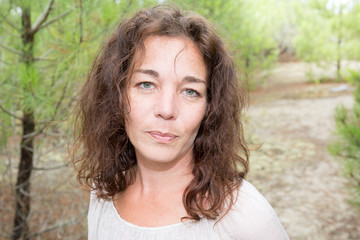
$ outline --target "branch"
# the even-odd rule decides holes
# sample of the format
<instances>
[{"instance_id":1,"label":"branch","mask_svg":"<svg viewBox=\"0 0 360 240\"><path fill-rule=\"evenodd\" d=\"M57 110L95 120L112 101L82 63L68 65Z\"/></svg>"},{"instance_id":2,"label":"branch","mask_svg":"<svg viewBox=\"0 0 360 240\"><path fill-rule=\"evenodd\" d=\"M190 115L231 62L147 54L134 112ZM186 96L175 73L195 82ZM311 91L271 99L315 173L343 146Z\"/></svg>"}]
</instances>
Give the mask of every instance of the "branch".
<instances>
[{"instance_id":1,"label":"branch","mask_svg":"<svg viewBox=\"0 0 360 240\"><path fill-rule=\"evenodd\" d=\"M48 149L44 152L42 153L38 153L36 158L34 159L35 161L33 162L37 162L40 161L40 160L42 157L54 152L54 150L59 149L64 147L65 143L61 143L61 144L56 145Z\"/></svg>"},{"instance_id":2,"label":"branch","mask_svg":"<svg viewBox=\"0 0 360 240\"><path fill-rule=\"evenodd\" d=\"M55 109L53 117L51 121L53 121L54 120L61 105L65 97L67 88L68 88L69 81L67 81L64 87L61 95L59 101L58 101L56 106Z\"/></svg>"},{"instance_id":3,"label":"branch","mask_svg":"<svg viewBox=\"0 0 360 240\"><path fill-rule=\"evenodd\" d=\"M66 226L70 224L73 225L77 224L81 219L82 218L87 214L87 210L82 212L75 218L72 218L68 220L60 222L60 223L49 226L49 227L38 232L33 233L28 235L29 238L31 238L44 234L44 233L52 231L58 228Z\"/></svg>"},{"instance_id":4,"label":"branch","mask_svg":"<svg viewBox=\"0 0 360 240\"><path fill-rule=\"evenodd\" d=\"M56 59L52 58L41 57L37 57L33 59L35 60L33 61L56 61Z\"/></svg>"},{"instance_id":5,"label":"branch","mask_svg":"<svg viewBox=\"0 0 360 240\"><path fill-rule=\"evenodd\" d=\"M83 41L83 22L82 24L83 11L82 0L79 0L80 11L79 24L79 43L80 45Z\"/></svg>"},{"instance_id":6,"label":"branch","mask_svg":"<svg viewBox=\"0 0 360 240\"><path fill-rule=\"evenodd\" d=\"M15 63L8 62L4 60L0 59L0 63L1 62L7 65L15 65Z\"/></svg>"},{"instance_id":7,"label":"branch","mask_svg":"<svg viewBox=\"0 0 360 240\"><path fill-rule=\"evenodd\" d=\"M64 87L61 95L60 98L55 107L54 113L50 121L48 121L48 124L47 124L37 131L35 136L40 135L48 126L49 128L50 123L52 123L55 119L60 106L61 106L62 103L65 97L66 92L68 85L69 82L67 81Z\"/></svg>"},{"instance_id":8,"label":"branch","mask_svg":"<svg viewBox=\"0 0 360 240\"><path fill-rule=\"evenodd\" d=\"M54 2L54 0L49 0L49 1L43 12L40 14L35 22L32 27L32 32L33 34L37 32L42 26L43 23L45 22L49 15L52 8L52 6Z\"/></svg>"},{"instance_id":9,"label":"branch","mask_svg":"<svg viewBox=\"0 0 360 240\"><path fill-rule=\"evenodd\" d=\"M44 58L55 49L51 48L49 49L41 56L40 57L40 58Z\"/></svg>"},{"instance_id":10,"label":"branch","mask_svg":"<svg viewBox=\"0 0 360 240\"><path fill-rule=\"evenodd\" d=\"M63 133L50 132L47 128L45 132L39 132L36 136L41 134L45 134L47 136L56 137L61 137L59 138L67 136ZM56 122L52 124L58 123ZM46 123L49 124L51 123ZM59 122L61 122L60 120Z\"/></svg>"},{"instance_id":11,"label":"branch","mask_svg":"<svg viewBox=\"0 0 360 240\"><path fill-rule=\"evenodd\" d=\"M21 30L17 27L16 26L16 25L12 23L12 22L7 19L7 17L5 17L5 16L1 14L2 19L10 26L19 32Z\"/></svg>"},{"instance_id":12,"label":"branch","mask_svg":"<svg viewBox=\"0 0 360 240\"><path fill-rule=\"evenodd\" d=\"M39 30L46 27L51 24L55 22L64 17L73 11L74 10L70 10L56 17L41 25L38 30Z\"/></svg>"},{"instance_id":13,"label":"branch","mask_svg":"<svg viewBox=\"0 0 360 240\"><path fill-rule=\"evenodd\" d=\"M23 119L20 117L12 113L6 109L0 104L0 109L5 113L13 117L22 121Z\"/></svg>"},{"instance_id":14,"label":"branch","mask_svg":"<svg viewBox=\"0 0 360 240\"><path fill-rule=\"evenodd\" d=\"M12 30L11 32L11 29L9 29L3 24L0 26L6 31L6 35L13 36L11 37L19 38L19 34L14 34Z\"/></svg>"},{"instance_id":15,"label":"branch","mask_svg":"<svg viewBox=\"0 0 360 240\"><path fill-rule=\"evenodd\" d=\"M1 231L0 236L3 236L4 238L11 239L12 235L10 235L2 232Z\"/></svg>"},{"instance_id":16,"label":"branch","mask_svg":"<svg viewBox=\"0 0 360 240\"><path fill-rule=\"evenodd\" d=\"M132 4L133 4L133 0L129 0L129 1L123 13L126 14L129 10Z\"/></svg>"},{"instance_id":17,"label":"branch","mask_svg":"<svg viewBox=\"0 0 360 240\"><path fill-rule=\"evenodd\" d=\"M66 163L64 164L52 167L45 168L39 167L34 167L31 169L36 170L46 171L49 170L54 170L67 167L71 164L70 163Z\"/></svg>"},{"instance_id":18,"label":"branch","mask_svg":"<svg viewBox=\"0 0 360 240\"><path fill-rule=\"evenodd\" d=\"M9 51L19 55L22 55L22 52L7 46L4 44L0 42L0 46Z\"/></svg>"},{"instance_id":19,"label":"branch","mask_svg":"<svg viewBox=\"0 0 360 240\"><path fill-rule=\"evenodd\" d=\"M17 31L20 31L19 28L16 27L12 22L7 19L5 19L5 21L6 23Z\"/></svg>"}]
</instances>

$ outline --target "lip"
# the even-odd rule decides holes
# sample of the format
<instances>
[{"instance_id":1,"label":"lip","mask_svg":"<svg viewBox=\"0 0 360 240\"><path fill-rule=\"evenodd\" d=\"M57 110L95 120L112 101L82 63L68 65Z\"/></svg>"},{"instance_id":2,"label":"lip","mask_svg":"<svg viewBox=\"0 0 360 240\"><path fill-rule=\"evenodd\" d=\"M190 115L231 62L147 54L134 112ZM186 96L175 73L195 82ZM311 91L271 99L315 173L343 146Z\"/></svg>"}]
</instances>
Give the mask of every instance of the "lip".
<instances>
[{"instance_id":1,"label":"lip","mask_svg":"<svg viewBox=\"0 0 360 240\"><path fill-rule=\"evenodd\" d=\"M158 131L147 131L147 134L151 136L153 140L154 140L159 143L170 143L174 141L178 136L174 134L170 133L165 133Z\"/></svg>"}]
</instances>

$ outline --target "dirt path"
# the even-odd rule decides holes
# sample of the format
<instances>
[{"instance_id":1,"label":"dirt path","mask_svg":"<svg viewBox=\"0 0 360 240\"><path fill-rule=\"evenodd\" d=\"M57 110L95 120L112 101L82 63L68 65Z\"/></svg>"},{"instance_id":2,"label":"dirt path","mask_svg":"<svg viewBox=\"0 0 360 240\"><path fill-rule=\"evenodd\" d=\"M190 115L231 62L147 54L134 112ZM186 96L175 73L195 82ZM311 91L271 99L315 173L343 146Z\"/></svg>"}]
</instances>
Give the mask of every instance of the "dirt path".
<instances>
[{"instance_id":1,"label":"dirt path","mask_svg":"<svg viewBox=\"0 0 360 240\"><path fill-rule=\"evenodd\" d=\"M291 238L297 240L313 239L317 240L328 239L340 240L344 239L360 239L360 212L346 201L351 198L347 180L342 176L339 164L327 151L327 145L332 136L331 132L334 126L333 116L336 105L343 104L350 109L353 103L352 89L348 87L345 91L337 92L333 91L344 86L340 83L330 83L318 85L306 83L305 74L301 72L301 63L281 64L269 77L266 85L255 92L251 94L251 104L248 111L247 130L251 142L255 144L264 144L260 149L251 153L251 172L248 179L262 192L272 205Z\"/></svg>"}]
</instances>

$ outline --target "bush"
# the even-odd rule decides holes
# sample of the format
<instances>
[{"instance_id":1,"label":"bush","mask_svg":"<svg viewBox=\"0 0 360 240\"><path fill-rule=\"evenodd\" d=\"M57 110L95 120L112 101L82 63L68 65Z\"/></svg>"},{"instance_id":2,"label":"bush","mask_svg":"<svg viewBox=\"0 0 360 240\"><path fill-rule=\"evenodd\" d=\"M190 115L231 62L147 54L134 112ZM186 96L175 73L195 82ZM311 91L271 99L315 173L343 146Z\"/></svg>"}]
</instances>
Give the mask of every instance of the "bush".
<instances>
[{"instance_id":1,"label":"bush","mask_svg":"<svg viewBox=\"0 0 360 240\"><path fill-rule=\"evenodd\" d=\"M355 193L355 199L351 202L353 202L360 206L360 73L352 72L350 81L356 86L354 93L355 102L352 110L347 110L343 105L337 106L335 113L335 121L336 125L335 132L336 136L329 146L329 152L333 155L337 156L343 168L345 176L349 178L353 186Z\"/></svg>"}]
</instances>

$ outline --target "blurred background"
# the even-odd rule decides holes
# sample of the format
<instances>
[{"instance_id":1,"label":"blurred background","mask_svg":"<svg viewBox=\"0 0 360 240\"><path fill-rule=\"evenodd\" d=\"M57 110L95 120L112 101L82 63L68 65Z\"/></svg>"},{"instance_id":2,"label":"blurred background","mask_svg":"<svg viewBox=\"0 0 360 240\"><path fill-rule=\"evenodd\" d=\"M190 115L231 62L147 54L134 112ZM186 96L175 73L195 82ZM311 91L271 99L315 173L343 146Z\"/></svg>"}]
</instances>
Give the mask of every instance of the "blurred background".
<instances>
[{"instance_id":1,"label":"blurred background","mask_svg":"<svg viewBox=\"0 0 360 240\"><path fill-rule=\"evenodd\" d=\"M240 79L250 93L250 103L244 118L247 140L252 148L262 147L251 152L251 170L248 178L271 203L291 239L360 239L360 6L360 0L181 0L172 2L185 9L190 9L203 15L211 21L228 46L237 64ZM36 0L0 0L0 239L87 239L87 212L89 193L81 190L76 181L68 150L72 147L74 122L70 114L75 105L79 90L102 42L108 37L120 21L130 16L137 10L169 1L143 0Z\"/></svg>"}]
</instances>

